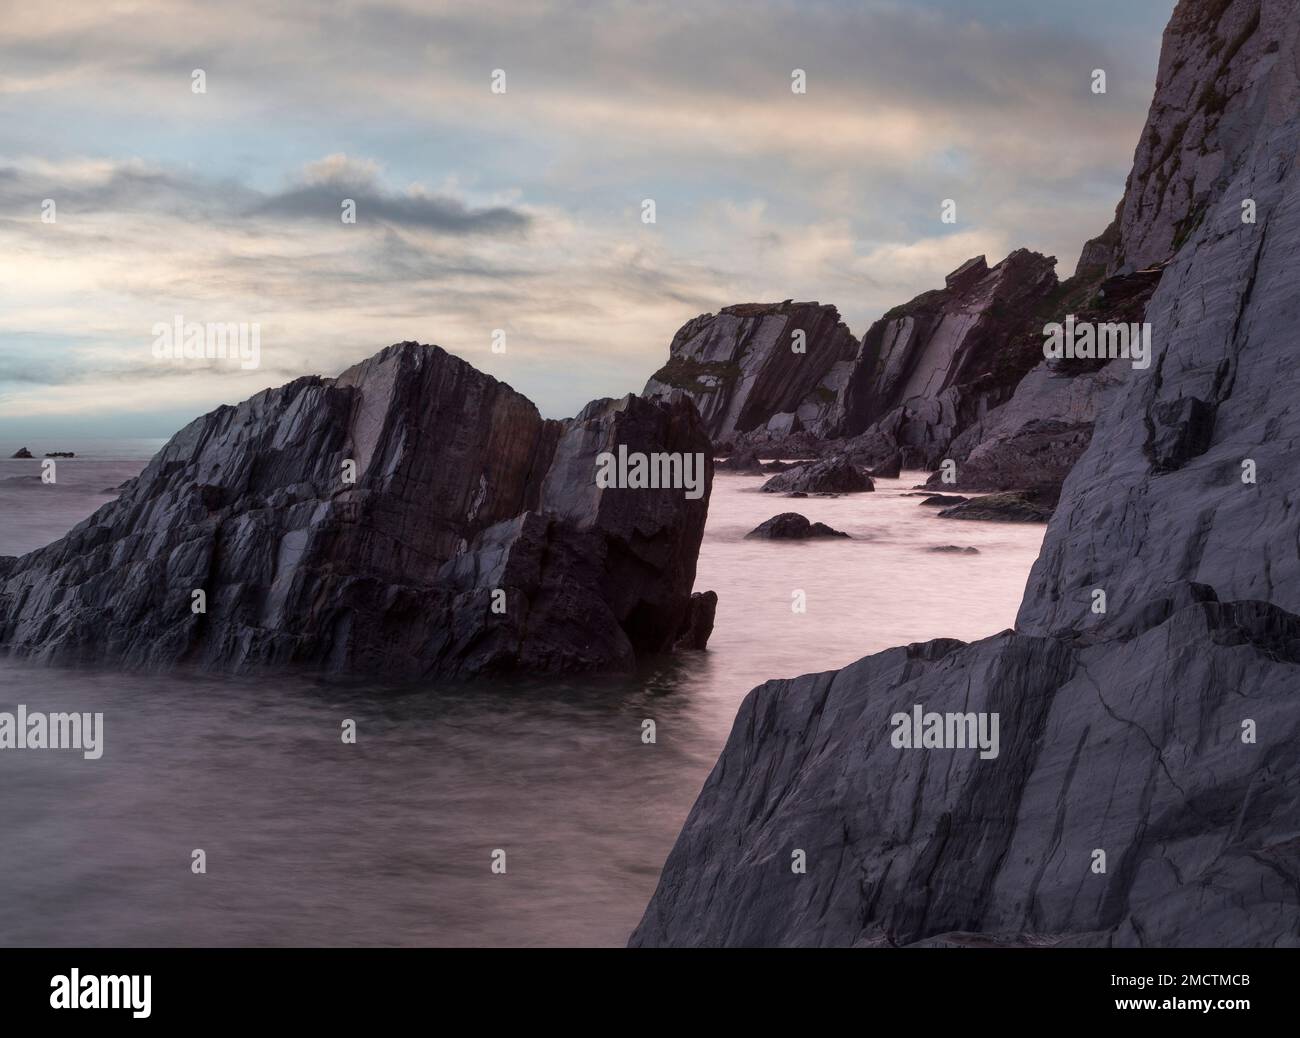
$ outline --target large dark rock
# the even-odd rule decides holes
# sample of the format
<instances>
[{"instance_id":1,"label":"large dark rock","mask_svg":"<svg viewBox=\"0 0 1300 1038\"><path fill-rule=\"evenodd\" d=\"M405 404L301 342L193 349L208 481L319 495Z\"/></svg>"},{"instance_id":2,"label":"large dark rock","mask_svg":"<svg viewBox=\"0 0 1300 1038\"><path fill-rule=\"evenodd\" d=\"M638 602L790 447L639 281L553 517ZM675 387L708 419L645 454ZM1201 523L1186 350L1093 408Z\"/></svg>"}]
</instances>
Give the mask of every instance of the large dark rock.
<instances>
[{"instance_id":1,"label":"large dark rock","mask_svg":"<svg viewBox=\"0 0 1300 1038\"><path fill-rule=\"evenodd\" d=\"M658 888L630 942L636 946L886 946L970 941L977 933L1015 944L1112 946L1267 946L1300 944L1300 817L1294 791L1300 780L1300 755L1295 742L1295 687L1300 678L1300 618L1262 602L1203 602L1150 611L1151 627L1129 625L1089 644L1008 632L970 645L944 640L886 650L838 671L768 682L751 692L663 870ZM998 714L998 756L984 759L979 749L896 749L893 720L919 706L926 712ZM1243 742L1243 721L1254 721L1258 744ZM806 855L806 875L792 871L796 850ZM1098 849L1106 854L1104 874L1093 871Z\"/></svg>"},{"instance_id":2,"label":"large dark rock","mask_svg":"<svg viewBox=\"0 0 1300 1038\"><path fill-rule=\"evenodd\" d=\"M32 459L33 455L28 448L22 447L11 456L12 459Z\"/></svg>"},{"instance_id":3,"label":"large dark rock","mask_svg":"<svg viewBox=\"0 0 1300 1038\"><path fill-rule=\"evenodd\" d=\"M773 517L761 524L745 536L750 539L804 539L827 538L848 538L849 535L820 522L810 522L802 513L786 512Z\"/></svg>"},{"instance_id":4,"label":"large dark rock","mask_svg":"<svg viewBox=\"0 0 1300 1038\"><path fill-rule=\"evenodd\" d=\"M690 402L658 403L635 397L597 401L568 422L543 420L527 398L439 348L403 342L332 378L306 377L199 418L177 434L121 494L59 541L17 560L0 581L0 652L55 663L102 662L155 669L184 663L223 670L302 665L332 672L399 676L470 675L484 672L630 669L639 655L670 650L686 626L702 641L690 596L712 478L710 443ZM691 500L683 490L597 486L596 457L621 445L631 452L701 455L701 494ZM206 595L206 612L191 611L194 591ZM345 482L346 462L355 462L355 483Z\"/></svg>"},{"instance_id":5,"label":"large dark rock","mask_svg":"<svg viewBox=\"0 0 1300 1038\"><path fill-rule=\"evenodd\" d=\"M795 466L772 477L761 488L765 493L845 493L874 491L874 484L869 476L844 456L836 456L824 460Z\"/></svg>"}]
</instances>

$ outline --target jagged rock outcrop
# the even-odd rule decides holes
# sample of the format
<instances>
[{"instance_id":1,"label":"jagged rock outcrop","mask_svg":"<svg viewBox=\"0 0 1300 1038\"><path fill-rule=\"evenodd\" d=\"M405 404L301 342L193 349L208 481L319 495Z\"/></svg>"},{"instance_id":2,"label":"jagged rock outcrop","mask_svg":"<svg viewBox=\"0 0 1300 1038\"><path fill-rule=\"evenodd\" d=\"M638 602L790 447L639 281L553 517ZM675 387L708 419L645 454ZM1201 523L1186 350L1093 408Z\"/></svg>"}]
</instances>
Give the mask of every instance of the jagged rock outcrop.
<instances>
[{"instance_id":1,"label":"jagged rock outcrop","mask_svg":"<svg viewBox=\"0 0 1300 1038\"><path fill-rule=\"evenodd\" d=\"M864 335L861 361L855 366L845 388L843 429L851 438L842 447L868 468L901 452L903 468L935 468L954 436L1010 396L1018 380L1035 361L1014 347L1028 328L1039 325L1059 286L1054 270L1055 259L1021 248L990 269L983 256L972 258L947 277L945 288L925 293L884 315Z\"/></svg>"},{"instance_id":2,"label":"jagged rock outcrop","mask_svg":"<svg viewBox=\"0 0 1300 1038\"><path fill-rule=\"evenodd\" d=\"M639 655L669 650L680 638L702 644L707 610L690 597L713 472L709 440L690 402L657 403L634 397L594 402L568 422L543 420L527 398L439 348L403 342L332 378L306 377L199 418L177 434L122 493L59 541L14 561L0 579L0 653L59 663L105 662L150 669L185 664L221 670L298 665L334 672L400 676L459 675L515 669L539 671L627 669ZM597 486L597 454L629 451L699 456L699 491ZM205 610L195 611L195 592L203 592Z\"/></svg>"},{"instance_id":3,"label":"jagged rock outcrop","mask_svg":"<svg viewBox=\"0 0 1300 1038\"><path fill-rule=\"evenodd\" d=\"M11 456L12 459L32 459L33 455L28 448L22 447Z\"/></svg>"},{"instance_id":4,"label":"jagged rock outcrop","mask_svg":"<svg viewBox=\"0 0 1300 1038\"><path fill-rule=\"evenodd\" d=\"M1222 603L1188 594L1181 609L1169 603L1091 645L1009 632L971 644L941 640L886 650L838 671L767 683L748 694L721 756L666 863L658 889L630 942L634 945L763 945L878 946L942 943L972 932L1037 945L1300 945L1300 819L1295 790L1300 778L1294 688L1300 676L1300 618L1262 602ZM997 756L984 759L980 749L895 748L896 714L910 718L918 704L925 712L998 715ZM1255 722L1258 744L1241 739L1247 718ZM804 875L791 869L797 850L807 857ZM1092 871L1098 849L1106 854L1105 873Z\"/></svg>"},{"instance_id":5,"label":"jagged rock outcrop","mask_svg":"<svg viewBox=\"0 0 1300 1038\"><path fill-rule=\"evenodd\" d=\"M1108 273L1123 269L1136 270L1167 260L1201 226L1212 200L1222 198L1226 188L1258 143L1249 126L1262 114L1252 110L1256 105L1281 106L1275 114L1286 114L1287 99L1279 93L1266 99L1256 90L1262 77L1276 80L1273 65L1285 63L1285 43L1272 22L1286 14L1280 6L1259 0L1213 0L1178 5L1165 31L1153 103L1135 152L1133 165L1115 219L1102 235L1085 244L1078 267L1103 266ZM1246 196L1236 198L1239 208Z\"/></svg>"},{"instance_id":6,"label":"jagged rock outcrop","mask_svg":"<svg viewBox=\"0 0 1300 1038\"><path fill-rule=\"evenodd\" d=\"M1090 443L1094 422L1129 361L1067 360L1041 361L1020 381L1010 399L967 426L949 445L944 456L955 464L956 484L947 483L942 472L935 472L928 481L933 487L942 483L970 490L1036 490L1053 499L1058 497L1062 483ZM1159 267L1107 278L1083 273L1064 283L1043 323L1025 328L1015 349L1021 353L1026 346L1041 355L1047 321L1061 323L1072 317L1077 324L1134 326L1144 321L1147 305L1164 272Z\"/></svg>"},{"instance_id":7,"label":"jagged rock outcrop","mask_svg":"<svg viewBox=\"0 0 1300 1038\"><path fill-rule=\"evenodd\" d=\"M840 318L836 307L788 301L778 304L746 304L724 307L719 313L701 315L680 328L671 344L669 361L648 380L643 395L650 398L667 398L683 392L693 400L711 437L719 443L745 436L747 444L784 440L804 430L820 438L837 435L839 393L859 352L859 343Z\"/></svg>"},{"instance_id":8,"label":"jagged rock outcrop","mask_svg":"<svg viewBox=\"0 0 1300 1038\"><path fill-rule=\"evenodd\" d=\"M746 539L792 539L796 540L826 538L849 538L848 534L834 529L821 522L811 522L800 513L786 512L770 518L746 535Z\"/></svg>"},{"instance_id":9,"label":"jagged rock outcrop","mask_svg":"<svg viewBox=\"0 0 1300 1038\"><path fill-rule=\"evenodd\" d=\"M719 762L689 817L632 944L1032 944L1250 946L1300 946L1300 758L1295 691L1300 674L1300 554L1296 549L1294 488L1300 481L1300 417L1293 328L1300 313L1300 0L1180 0L1165 41L1151 121L1191 99L1218 117L1189 123L1179 148L1206 159L1188 197L1205 211L1183 241L1150 204L1134 204L1125 261L1146 267L1177 248L1148 306L1155 358L1149 370L1124 369L1065 485L1013 631L969 645L943 640L885 651L836 672L766 683L749 694ZM890 736L917 709L999 720L999 751L900 748ZM1175 205L1181 189L1157 183L1167 167L1140 154L1125 197ZM1258 223L1242 223L1243 198L1257 203ZM807 856L803 875L790 867L796 850Z\"/></svg>"},{"instance_id":10,"label":"jagged rock outcrop","mask_svg":"<svg viewBox=\"0 0 1300 1038\"><path fill-rule=\"evenodd\" d=\"M761 487L762 491L770 493L849 493L874 491L874 484L871 478L848 458L840 454L823 460L795 466L772 477Z\"/></svg>"}]
</instances>

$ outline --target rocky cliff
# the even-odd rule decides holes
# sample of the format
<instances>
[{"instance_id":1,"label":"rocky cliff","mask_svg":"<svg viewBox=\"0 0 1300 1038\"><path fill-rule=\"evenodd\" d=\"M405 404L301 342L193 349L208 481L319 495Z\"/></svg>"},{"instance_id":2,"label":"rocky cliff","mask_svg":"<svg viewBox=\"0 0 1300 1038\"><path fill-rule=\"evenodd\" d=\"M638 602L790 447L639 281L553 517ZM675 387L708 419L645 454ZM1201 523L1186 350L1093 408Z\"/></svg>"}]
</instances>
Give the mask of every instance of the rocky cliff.
<instances>
[{"instance_id":1,"label":"rocky cliff","mask_svg":"<svg viewBox=\"0 0 1300 1038\"><path fill-rule=\"evenodd\" d=\"M649 379L642 395L654 399L685 393L694 401L713 440L732 442L744 435L751 444L780 439L805 430L819 437L838 435L840 394L860 347L833 306L786 301L780 304L747 304L725 307L717 314L700 315L680 329L671 343L669 361Z\"/></svg>"},{"instance_id":2,"label":"rocky cliff","mask_svg":"<svg viewBox=\"0 0 1300 1038\"><path fill-rule=\"evenodd\" d=\"M597 401L568 422L544 421L528 399L439 348L403 342L332 378L306 377L201 417L179 432L120 495L53 545L0 565L0 652L61 663L102 662L150 668L187 664L224 670L299 665L335 672L401 676L464 675L519 668L534 671L627 669L639 655L669 650L680 636L699 645L708 603L690 596L712 478L710 442L690 402L650 402L637 397ZM680 488L597 486L597 454L629 451L703 456L697 497Z\"/></svg>"},{"instance_id":3,"label":"rocky cliff","mask_svg":"<svg viewBox=\"0 0 1300 1038\"><path fill-rule=\"evenodd\" d=\"M1177 249L1149 304L1155 359L1149 369L1120 368L1082 457L1068 477L1014 631L968 645L942 640L878 653L840 671L768 683L749 693L725 750L686 823L632 944L923 944L1300 945L1300 762L1295 689L1300 679L1300 593L1293 499L1298 476L1293 319L1300 314L1300 77L1300 0L1181 0L1166 37L1150 127L1193 104L1208 117L1184 127L1178 153L1205 157L1187 199L1204 214L1177 242L1179 191L1157 183L1167 166L1138 155L1125 197L1174 205L1165 216L1138 202L1118 239L1126 262L1145 264ZM901 742L895 737L914 712L957 717L935 740ZM991 755L961 736L968 717L999 732ZM1245 199L1256 202L1258 222L1242 222Z\"/></svg>"}]
</instances>

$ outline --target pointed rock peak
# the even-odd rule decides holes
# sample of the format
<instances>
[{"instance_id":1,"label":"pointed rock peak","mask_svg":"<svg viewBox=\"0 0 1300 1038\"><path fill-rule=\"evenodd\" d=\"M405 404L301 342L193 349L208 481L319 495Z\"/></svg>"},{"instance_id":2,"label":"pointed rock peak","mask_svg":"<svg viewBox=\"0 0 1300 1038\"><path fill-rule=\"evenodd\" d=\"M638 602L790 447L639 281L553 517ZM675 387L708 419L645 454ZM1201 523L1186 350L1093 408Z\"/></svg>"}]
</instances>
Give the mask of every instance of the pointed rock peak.
<instances>
[{"instance_id":1,"label":"pointed rock peak","mask_svg":"<svg viewBox=\"0 0 1300 1038\"><path fill-rule=\"evenodd\" d=\"M979 280L988 272L988 268L985 256L981 254L968 260L947 276L945 280L947 287L959 291Z\"/></svg>"}]
</instances>

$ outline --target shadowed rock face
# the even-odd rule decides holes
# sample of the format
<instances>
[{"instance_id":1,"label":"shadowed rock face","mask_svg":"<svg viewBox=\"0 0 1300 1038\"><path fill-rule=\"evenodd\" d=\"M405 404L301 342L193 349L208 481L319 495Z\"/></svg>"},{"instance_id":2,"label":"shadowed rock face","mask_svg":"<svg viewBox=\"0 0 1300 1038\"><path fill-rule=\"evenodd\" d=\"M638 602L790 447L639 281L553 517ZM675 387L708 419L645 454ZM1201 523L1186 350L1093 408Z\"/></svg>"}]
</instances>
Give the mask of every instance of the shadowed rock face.
<instances>
[{"instance_id":1,"label":"shadowed rock face","mask_svg":"<svg viewBox=\"0 0 1300 1038\"><path fill-rule=\"evenodd\" d=\"M724 308L717 314L705 314L687 323L672 340L669 362L651 377L642 395L661 399L679 391L689 395L699 410L714 441L731 441L743 433L750 444L784 439L805 429L819 436L837 435L839 419L837 398L860 347L833 306L785 301L780 304L743 304Z\"/></svg>"},{"instance_id":2,"label":"shadowed rock face","mask_svg":"<svg viewBox=\"0 0 1300 1038\"><path fill-rule=\"evenodd\" d=\"M527 398L439 348L403 342L331 379L306 377L201 417L177 434L121 494L58 542L9 563L0 583L0 652L51 662L106 662L153 669L186 663L221 670L299 664L340 673L466 676L490 670L601 670L629 668L639 654L668 650L690 619L690 597L712 475L709 441L690 402L654 403L635 397L597 401L568 422L544 421ZM681 489L597 488L596 455L622 444L630 451L702 454L703 495L690 501ZM191 612L193 590L206 595L206 613ZM355 462L355 483L345 482L345 461Z\"/></svg>"},{"instance_id":3,"label":"shadowed rock face","mask_svg":"<svg viewBox=\"0 0 1300 1038\"><path fill-rule=\"evenodd\" d=\"M838 671L766 683L747 696L722 756L687 821L631 944L872 946L962 942L971 932L1037 944L1238 946L1300 943L1300 817L1296 807L1295 684L1300 675L1300 619L1264 603L1204 601L1177 608L1161 622L1091 646L1009 632L969 645L942 640L881 652ZM893 718L923 711L998 713L998 756L983 760L978 749L895 749ZM1242 719L1257 721L1259 743L1242 743ZM806 852L806 875L791 871L794 851ZM1095 849L1106 851L1106 873L1092 872Z\"/></svg>"},{"instance_id":4,"label":"shadowed rock face","mask_svg":"<svg viewBox=\"0 0 1300 1038\"><path fill-rule=\"evenodd\" d=\"M1166 38L1152 120L1226 86L1217 120L1187 126L1183 152L1205 155L1204 218L1178 250L1149 305L1155 359L1149 370L1121 370L1082 457L1068 477L1022 605L1017 630L968 645L942 640L876 654L839 671L764 684L749 694L718 765L694 806L632 944L1069 944L1244 946L1300 945L1300 748L1295 691L1300 683L1300 569L1293 499L1300 480L1300 382L1293 351L1300 308L1300 44L1300 0L1181 0ZM892 722L920 705L925 711L998 714L1000 746L995 758L962 748L906 749L891 742ZM1153 206L1137 206L1124 232L1135 253L1156 261L1172 238ZM1179 198L1151 181L1167 168L1144 161L1141 147L1125 198ZM1243 198L1257 201L1258 223L1241 223ZM1258 481L1242 483L1242 460L1254 460ZM1096 588L1107 593L1107 612L1093 614ZM806 875L791 870L795 850L806 853ZM1189 85L1180 69L1200 69Z\"/></svg>"}]
</instances>

